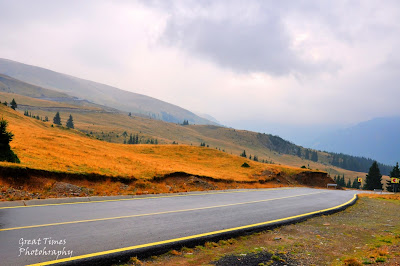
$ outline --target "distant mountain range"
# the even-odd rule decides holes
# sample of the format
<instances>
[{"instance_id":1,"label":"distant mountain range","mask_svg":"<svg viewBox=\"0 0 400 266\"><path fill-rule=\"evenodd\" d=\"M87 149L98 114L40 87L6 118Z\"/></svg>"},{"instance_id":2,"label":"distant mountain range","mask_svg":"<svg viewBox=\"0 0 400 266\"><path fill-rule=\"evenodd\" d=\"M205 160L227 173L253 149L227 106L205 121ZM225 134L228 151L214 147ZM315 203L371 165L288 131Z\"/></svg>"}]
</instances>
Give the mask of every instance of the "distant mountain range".
<instances>
[{"instance_id":1,"label":"distant mountain range","mask_svg":"<svg viewBox=\"0 0 400 266\"><path fill-rule=\"evenodd\" d=\"M382 118L378 118L363 122L351 127L325 134L315 140L311 147L316 149L349 154L357 156L362 156L372 158L386 164L393 165L400 160L400 117L386 117Z\"/></svg>"},{"instance_id":2,"label":"distant mountain range","mask_svg":"<svg viewBox=\"0 0 400 266\"><path fill-rule=\"evenodd\" d=\"M181 123L185 120L188 120L190 124L204 124L217 125L218 123L199 116L187 110L180 107L148 96L126 91L113 87L95 82L59 73L46 69L17 62L5 59L0 59L0 73L25 82L44 88L50 89L72 96L82 99L85 99L98 104L114 108L123 111L146 116L155 119L176 123ZM33 95L26 95L33 97Z\"/></svg>"}]
</instances>

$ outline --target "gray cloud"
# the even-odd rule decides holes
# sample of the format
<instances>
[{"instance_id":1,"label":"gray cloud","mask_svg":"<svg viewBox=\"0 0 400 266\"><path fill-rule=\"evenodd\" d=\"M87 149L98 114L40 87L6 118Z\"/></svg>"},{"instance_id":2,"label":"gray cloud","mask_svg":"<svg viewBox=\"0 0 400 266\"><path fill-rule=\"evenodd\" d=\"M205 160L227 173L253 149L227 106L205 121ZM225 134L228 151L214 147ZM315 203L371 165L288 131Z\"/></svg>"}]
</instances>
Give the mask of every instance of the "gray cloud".
<instances>
[{"instance_id":1,"label":"gray cloud","mask_svg":"<svg viewBox=\"0 0 400 266\"><path fill-rule=\"evenodd\" d=\"M188 6L184 5L163 4L160 6L170 14L165 31L161 40L165 44L178 47L189 53L212 61L220 66L239 72L263 72L278 76L293 73L305 74L310 73L335 71L339 68L338 64L328 60L321 60L317 61L292 48L293 40L284 24L284 20L291 8L291 4L286 2L279 3L275 1L246 1L246 5L239 1L224 1L220 2L206 1L199 4L192 3ZM155 6L153 1L151 7Z\"/></svg>"},{"instance_id":2,"label":"gray cloud","mask_svg":"<svg viewBox=\"0 0 400 266\"><path fill-rule=\"evenodd\" d=\"M35 65L145 94L188 108L211 114L227 125L242 125L250 129L261 124L269 132L268 123L285 124L330 124L351 123L379 116L399 115L398 100L400 96L400 58L397 51L400 46L400 2L387 0L356 1L267 0L151 1L104 1L0 0L0 57Z\"/></svg>"},{"instance_id":3,"label":"gray cloud","mask_svg":"<svg viewBox=\"0 0 400 266\"><path fill-rule=\"evenodd\" d=\"M193 54L197 54L205 58L209 59L222 66L243 72L267 72L276 75L282 75L301 68L305 65L289 47L289 39L285 34L283 28L277 20L270 19L257 25L238 24L233 21L212 21L200 18L183 25L173 20L169 21L164 37L171 44L175 44Z\"/></svg>"}]
</instances>

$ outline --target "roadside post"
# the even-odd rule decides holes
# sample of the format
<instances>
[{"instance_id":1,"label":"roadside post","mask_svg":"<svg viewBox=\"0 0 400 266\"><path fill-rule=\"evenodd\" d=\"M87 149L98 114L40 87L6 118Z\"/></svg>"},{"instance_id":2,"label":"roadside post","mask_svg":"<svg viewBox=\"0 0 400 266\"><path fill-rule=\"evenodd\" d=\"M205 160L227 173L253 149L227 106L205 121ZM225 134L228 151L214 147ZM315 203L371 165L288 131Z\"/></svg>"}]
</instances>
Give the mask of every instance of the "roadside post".
<instances>
[{"instance_id":1,"label":"roadside post","mask_svg":"<svg viewBox=\"0 0 400 266\"><path fill-rule=\"evenodd\" d=\"M397 191L398 186L399 182L399 178L391 178L391 182L393 187L393 192L396 193Z\"/></svg>"},{"instance_id":2,"label":"roadside post","mask_svg":"<svg viewBox=\"0 0 400 266\"><path fill-rule=\"evenodd\" d=\"M358 189L360 189L361 188L362 178L358 178Z\"/></svg>"}]
</instances>

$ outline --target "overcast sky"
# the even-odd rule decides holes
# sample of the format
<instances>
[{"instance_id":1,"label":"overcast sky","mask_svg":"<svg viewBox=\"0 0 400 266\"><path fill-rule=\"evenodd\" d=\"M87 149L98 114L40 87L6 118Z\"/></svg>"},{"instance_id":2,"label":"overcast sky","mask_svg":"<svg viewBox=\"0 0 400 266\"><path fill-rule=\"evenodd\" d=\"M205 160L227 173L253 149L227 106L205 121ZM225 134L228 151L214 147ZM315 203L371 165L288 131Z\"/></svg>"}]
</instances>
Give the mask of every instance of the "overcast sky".
<instances>
[{"instance_id":1,"label":"overcast sky","mask_svg":"<svg viewBox=\"0 0 400 266\"><path fill-rule=\"evenodd\" d=\"M210 114L226 125L269 132L268 125L345 125L382 116L400 115L400 1L377 0L343 1L303 1L299 0L285 1L136 1L39 1L0 0L0 57L47 68L60 72L111 85L123 89L151 96L191 110Z\"/></svg>"}]
</instances>

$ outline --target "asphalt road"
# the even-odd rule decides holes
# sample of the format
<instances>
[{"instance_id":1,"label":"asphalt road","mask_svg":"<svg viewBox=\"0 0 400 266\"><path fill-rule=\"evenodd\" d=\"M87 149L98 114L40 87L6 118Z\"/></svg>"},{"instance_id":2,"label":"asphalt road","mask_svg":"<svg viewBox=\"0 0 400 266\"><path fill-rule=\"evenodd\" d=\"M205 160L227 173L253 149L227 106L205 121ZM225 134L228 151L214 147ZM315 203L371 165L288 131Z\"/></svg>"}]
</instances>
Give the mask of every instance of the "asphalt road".
<instances>
[{"instance_id":1,"label":"asphalt road","mask_svg":"<svg viewBox=\"0 0 400 266\"><path fill-rule=\"evenodd\" d=\"M256 227L264 227L276 223L287 222L285 218L294 219L302 218L302 214L310 214L348 203L352 200L355 193L351 191L327 190L304 188L289 189L241 190L222 192L195 193L181 195L155 196L146 198L112 201L4 208L0 208L0 265L26 265L63 259L68 264L73 263L80 265L85 261L90 260L112 258L124 255L128 256L135 252L152 250L182 241L190 241L229 234Z\"/></svg>"}]
</instances>

